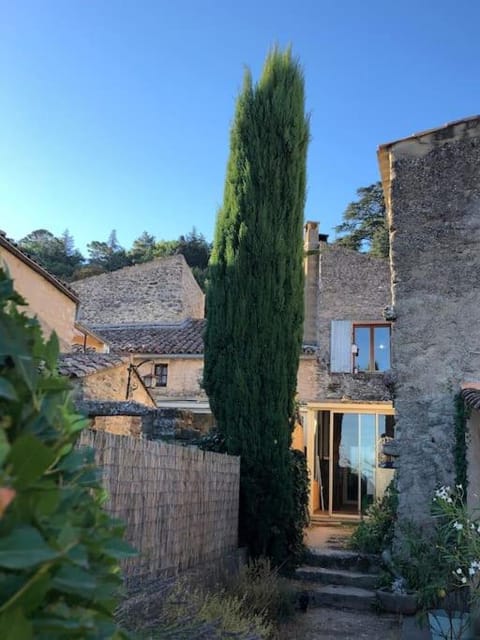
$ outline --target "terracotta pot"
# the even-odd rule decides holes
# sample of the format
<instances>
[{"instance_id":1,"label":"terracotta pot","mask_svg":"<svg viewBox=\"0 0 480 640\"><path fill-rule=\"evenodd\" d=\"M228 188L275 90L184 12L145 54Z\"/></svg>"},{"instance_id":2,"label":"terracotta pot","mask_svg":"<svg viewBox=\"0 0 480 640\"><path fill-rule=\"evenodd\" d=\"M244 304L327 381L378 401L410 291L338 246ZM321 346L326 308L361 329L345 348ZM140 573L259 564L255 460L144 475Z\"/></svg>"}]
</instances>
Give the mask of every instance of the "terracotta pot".
<instances>
[{"instance_id":1,"label":"terracotta pot","mask_svg":"<svg viewBox=\"0 0 480 640\"><path fill-rule=\"evenodd\" d=\"M410 592L405 594L393 592L387 588L381 588L376 591L377 598L386 612L407 615L413 615L417 610L418 605L417 600L417 596L415 592Z\"/></svg>"}]
</instances>

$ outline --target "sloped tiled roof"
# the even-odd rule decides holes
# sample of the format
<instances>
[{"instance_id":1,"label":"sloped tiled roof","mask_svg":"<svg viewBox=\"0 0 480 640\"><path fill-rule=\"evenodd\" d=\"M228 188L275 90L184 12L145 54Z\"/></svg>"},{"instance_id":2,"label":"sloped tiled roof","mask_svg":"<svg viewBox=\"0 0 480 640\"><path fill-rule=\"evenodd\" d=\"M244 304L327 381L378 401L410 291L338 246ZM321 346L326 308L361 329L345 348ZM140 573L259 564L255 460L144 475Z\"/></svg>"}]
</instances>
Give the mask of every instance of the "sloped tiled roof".
<instances>
[{"instance_id":1,"label":"sloped tiled roof","mask_svg":"<svg viewBox=\"0 0 480 640\"><path fill-rule=\"evenodd\" d=\"M58 366L59 373L66 376L74 378L81 378L100 371L118 366L126 361L121 356L112 354L90 353L65 353L60 355Z\"/></svg>"},{"instance_id":2,"label":"sloped tiled roof","mask_svg":"<svg viewBox=\"0 0 480 640\"><path fill-rule=\"evenodd\" d=\"M7 237L5 232L0 229L0 246L3 247L20 260L42 276L76 303L78 304L79 299L76 293L71 287L49 272L38 262L22 249L19 246L15 241Z\"/></svg>"},{"instance_id":3,"label":"sloped tiled roof","mask_svg":"<svg viewBox=\"0 0 480 640\"><path fill-rule=\"evenodd\" d=\"M203 333L206 320L195 320L189 319L180 324L172 325L151 325L93 326L94 330L110 344L112 350L118 352L182 355L190 355L203 354L204 349L203 342Z\"/></svg>"}]
</instances>

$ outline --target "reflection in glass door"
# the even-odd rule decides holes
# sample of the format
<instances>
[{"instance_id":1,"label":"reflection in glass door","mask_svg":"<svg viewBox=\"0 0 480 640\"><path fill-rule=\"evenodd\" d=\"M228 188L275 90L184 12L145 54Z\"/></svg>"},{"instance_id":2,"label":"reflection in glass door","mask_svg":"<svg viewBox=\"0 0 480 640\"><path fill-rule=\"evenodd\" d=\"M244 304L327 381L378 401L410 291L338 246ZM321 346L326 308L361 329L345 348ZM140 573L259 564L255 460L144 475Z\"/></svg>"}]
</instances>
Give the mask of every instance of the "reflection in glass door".
<instances>
[{"instance_id":1,"label":"reflection in glass door","mask_svg":"<svg viewBox=\"0 0 480 640\"><path fill-rule=\"evenodd\" d=\"M376 462L377 456L376 445L378 437L377 415L373 414L341 413L333 413L332 435L331 442L331 454L330 458L332 462L330 471L332 480L331 501L333 512L338 512L358 514L374 501L375 495L376 471Z\"/></svg>"}]
</instances>

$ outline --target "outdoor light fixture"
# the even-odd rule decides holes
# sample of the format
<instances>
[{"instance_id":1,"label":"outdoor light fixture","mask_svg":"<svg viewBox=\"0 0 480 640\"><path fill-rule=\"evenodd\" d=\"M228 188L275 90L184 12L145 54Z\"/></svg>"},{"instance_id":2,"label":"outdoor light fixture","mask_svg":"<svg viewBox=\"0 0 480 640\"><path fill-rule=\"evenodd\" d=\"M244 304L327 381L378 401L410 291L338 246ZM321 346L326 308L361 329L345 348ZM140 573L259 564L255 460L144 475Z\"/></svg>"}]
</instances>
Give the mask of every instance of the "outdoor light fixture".
<instances>
[{"instance_id":1,"label":"outdoor light fixture","mask_svg":"<svg viewBox=\"0 0 480 640\"><path fill-rule=\"evenodd\" d=\"M143 378L138 371L140 367L149 362L155 362L151 359L145 359L136 365L131 361L128 368L128 375L125 400L128 400L130 392L137 389L138 387L134 382L133 384L131 378L133 370L139 378ZM144 383L146 388L152 388L156 386L155 383L156 382L154 374L150 373L144 377ZM147 379L150 382L147 385Z\"/></svg>"}]
</instances>

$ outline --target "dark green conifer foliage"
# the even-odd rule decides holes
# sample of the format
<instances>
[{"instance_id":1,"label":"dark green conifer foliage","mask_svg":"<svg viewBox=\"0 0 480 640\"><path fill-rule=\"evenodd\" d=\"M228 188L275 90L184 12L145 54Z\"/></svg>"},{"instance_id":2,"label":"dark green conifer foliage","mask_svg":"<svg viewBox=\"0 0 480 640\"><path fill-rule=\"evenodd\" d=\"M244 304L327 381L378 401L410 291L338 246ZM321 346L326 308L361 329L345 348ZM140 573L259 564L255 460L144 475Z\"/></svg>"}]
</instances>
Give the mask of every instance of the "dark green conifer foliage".
<instances>
[{"instance_id":1,"label":"dark green conifer foliage","mask_svg":"<svg viewBox=\"0 0 480 640\"><path fill-rule=\"evenodd\" d=\"M301 348L303 317L303 257L302 234L306 181L306 157L309 135L308 121L304 109L304 84L302 71L290 52L274 48L267 58L260 81L254 86L248 71L237 103L231 138L223 205L218 215L207 290L207 319L204 382L219 429L229 453L241 455L241 492L240 537L253 555L267 554L279 563L297 543L294 522L293 474L289 450L299 354Z\"/></svg>"}]
</instances>

